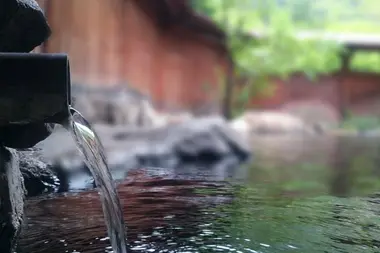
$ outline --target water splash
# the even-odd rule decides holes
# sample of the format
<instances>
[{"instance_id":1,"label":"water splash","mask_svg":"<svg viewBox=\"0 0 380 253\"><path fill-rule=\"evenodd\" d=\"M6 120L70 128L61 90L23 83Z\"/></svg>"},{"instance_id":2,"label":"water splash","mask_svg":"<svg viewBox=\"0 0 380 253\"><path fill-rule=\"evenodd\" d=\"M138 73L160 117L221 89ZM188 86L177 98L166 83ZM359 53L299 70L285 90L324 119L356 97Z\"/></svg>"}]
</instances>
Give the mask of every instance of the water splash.
<instances>
[{"instance_id":1,"label":"water splash","mask_svg":"<svg viewBox=\"0 0 380 253\"><path fill-rule=\"evenodd\" d=\"M94 177L95 183L99 190L104 216L109 236L114 253L127 253L126 246L126 229L123 216L123 212L121 206L117 191L107 164L107 161L102 143L95 132L87 121L79 112L72 108L70 108L70 112L71 116L64 125L64 126L72 135L76 143L77 147L84 157L84 161Z\"/></svg>"}]
</instances>

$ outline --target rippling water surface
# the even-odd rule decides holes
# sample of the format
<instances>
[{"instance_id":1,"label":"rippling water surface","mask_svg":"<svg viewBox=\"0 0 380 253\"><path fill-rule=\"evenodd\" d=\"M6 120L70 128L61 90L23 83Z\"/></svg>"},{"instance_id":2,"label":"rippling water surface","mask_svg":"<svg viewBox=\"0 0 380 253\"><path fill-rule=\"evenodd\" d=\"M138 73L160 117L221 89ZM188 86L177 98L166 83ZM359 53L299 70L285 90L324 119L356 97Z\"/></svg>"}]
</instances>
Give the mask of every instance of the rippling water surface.
<instances>
[{"instance_id":1,"label":"rippling water surface","mask_svg":"<svg viewBox=\"0 0 380 253\"><path fill-rule=\"evenodd\" d=\"M128 177L119 183L118 188L128 229L128 242L129 252L301 252L309 253L318 252L380 252L380 193L380 140L359 138L321 138L310 140L298 139L258 138L253 143L257 155L254 163L246 167L244 180L229 178L218 180L211 176L201 176L197 173L186 172L186 177L163 170L162 175L152 174L147 169L138 169L129 172ZM101 206L96 191L89 190L84 192L75 192L29 199L26 211L28 216L19 245L18 253L93 252L110 252L110 243L106 235Z\"/></svg>"}]
</instances>

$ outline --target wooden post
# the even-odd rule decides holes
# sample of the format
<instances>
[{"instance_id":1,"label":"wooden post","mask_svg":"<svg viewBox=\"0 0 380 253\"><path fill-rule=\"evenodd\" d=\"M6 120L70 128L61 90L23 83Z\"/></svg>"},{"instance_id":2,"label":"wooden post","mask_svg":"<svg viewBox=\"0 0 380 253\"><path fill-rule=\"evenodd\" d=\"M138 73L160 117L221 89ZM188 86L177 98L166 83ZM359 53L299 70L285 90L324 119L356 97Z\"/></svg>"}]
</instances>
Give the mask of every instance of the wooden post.
<instances>
[{"instance_id":1,"label":"wooden post","mask_svg":"<svg viewBox=\"0 0 380 253\"><path fill-rule=\"evenodd\" d=\"M231 56L228 51L227 54L227 68L225 81L224 94L222 107L222 111L223 115L227 120L231 119L232 115L232 100L233 96L234 78L233 79L234 73L234 64Z\"/></svg>"},{"instance_id":2,"label":"wooden post","mask_svg":"<svg viewBox=\"0 0 380 253\"><path fill-rule=\"evenodd\" d=\"M340 72L338 76L338 83L337 88L338 100L339 112L342 120L346 118L347 116L347 109L349 94L349 90L346 89L346 85L345 84L347 73L350 72L350 64L351 58L353 53L352 50L347 49L341 54L341 58L342 64Z\"/></svg>"}]
</instances>

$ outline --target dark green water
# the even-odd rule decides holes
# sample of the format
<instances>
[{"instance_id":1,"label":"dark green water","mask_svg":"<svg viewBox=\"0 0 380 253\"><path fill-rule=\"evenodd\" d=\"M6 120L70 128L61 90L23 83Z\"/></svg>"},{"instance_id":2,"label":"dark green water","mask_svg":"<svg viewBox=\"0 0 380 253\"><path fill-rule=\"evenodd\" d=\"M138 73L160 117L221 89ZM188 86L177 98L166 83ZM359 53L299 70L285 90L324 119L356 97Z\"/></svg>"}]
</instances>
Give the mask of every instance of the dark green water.
<instances>
[{"instance_id":1,"label":"dark green water","mask_svg":"<svg viewBox=\"0 0 380 253\"><path fill-rule=\"evenodd\" d=\"M302 140L278 139L272 140L259 139L255 143L260 144L255 162L247 167L244 174L244 180L228 179L219 182L207 177L192 179L189 173L185 179L169 174L158 177L150 176L142 170L135 170L118 188L124 211L124 217L128 227L128 240L130 252L289 252L303 252L307 253L322 252L380 252L380 193L380 156L380 140L373 139L351 138ZM101 209L96 191L89 191L80 193L68 193L63 196L54 196L29 200L27 208L28 219L19 244L19 253L30 252L48 253L63 252L109 252L110 243L106 235Z\"/></svg>"}]
</instances>

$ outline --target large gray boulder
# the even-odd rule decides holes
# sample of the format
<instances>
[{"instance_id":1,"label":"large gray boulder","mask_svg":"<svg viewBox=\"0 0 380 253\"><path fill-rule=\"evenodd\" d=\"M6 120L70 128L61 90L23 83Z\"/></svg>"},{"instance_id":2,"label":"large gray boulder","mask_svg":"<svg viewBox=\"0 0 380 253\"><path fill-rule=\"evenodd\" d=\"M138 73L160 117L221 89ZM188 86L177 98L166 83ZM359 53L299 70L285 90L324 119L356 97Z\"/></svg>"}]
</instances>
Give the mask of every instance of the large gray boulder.
<instances>
[{"instance_id":1,"label":"large gray boulder","mask_svg":"<svg viewBox=\"0 0 380 253\"><path fill-rule=\"evenodd\" d=\"M250 157L250 149L245 141L241 139L239 134L229 128L226 122L217 116L212 118L199 118L186 123L151 129L144 129L138 128L132 129L122 126L94 125L104 145L110 168L114 179L124 179L130 169L151 167L166 169L180 177L184 175L193 177L198 176L212 180L223 180L237 175L239 165ZM26 196L30 197L53 192L63 192L71 190L94 188L93 181L71 136L65 129L57 127L56 131L44 141L39 143L35 147L14 152L17 156L17 166L13 169L17 174L21 172L25 187Z\"/></svg>"},{"instance_id":2,"label":"large gray boulder","mask_svg":"<svg viewBox=\"0 0 380 253\"><path fill-rule=\"evenodd\" d=\"M154 125L155 118L155 111L152 102L149 97L145 96L127 85L122 85L110 88L106 88L99 86L95 87L87 85L73 84L71 92L72 95L73 107L80 111L90 123L117 125L132 126L145 126L149 127Z\"/></svg>"},{"instance_id":3,"label":"large gray boulder","mask_svg":"<svg viewBox=\"0 0 380 253\"><path fill-rule=\"evenodd\" d=\"M179 110L169 110L161 111L157 110L155 103L148 97L124 83L113 87L108 87L74 84L73 83L71 92L72 96L72 106L82 114L87 120L93 124L122 125L126 127L143 127L145 128L160 127L167 125L180 123L193 118L192 113Z\"/></svg>"},{"instance_id":4,"label":"large gray boulder","mask_svg":"<svg viewBox=\"0 0 380 253\"><path fill-rule=\"evenodd\" d=\"M301 119L291 114L278 111L248 111L238 118L230 122L231 127L243 134L249 138L250 135L271 135L275 134L308 135L313 135L318 132L314 125L310 125Z\"/></svg>"},{"instance_id":5,"label":"large gray boulder","mask_svg":"<svg viewBox=\"0 0 380 253\"><path fill-rule=\"evenodd\" d=\"M54 171L53 166L44 159L42 155L42 151L36 148L32 148L30 149L17 151L19 159L19 166L23 179L27 196L30 197L39 195L45 193L56 192L64 182L65 177L61 175Z\"/></svg>"},{"instance_id":6,"label":"large gray boulder","mask_svg":"<svg viewBox=\"0 0 380 253\"><path fill-rule=\"evenodd\" d=\"M94 125L104 144L113 176L120 171L124 171L123 178L130 169L149 166L166 167L165 171L170 171L174 177L185 175L189 172L202 178L205 174L216 176L212 178L204 177L210 180L225 179L241 162L249 157L250 149L237 133L233 131L223 119L216 117L197 119L181 124L161 128L149 129L127 129L123 126ZM34 148L16 151L11 149L1 148L0 157L0 174L5 176L0 177L1 201L0 216L1 232L0 252L10 252L15 243L23 216L24 192L32 196L54 191L66 191L70 174L77 172L83 175L83 169L86 169L70 135L62 128L58 128L55 133ZM152 169L158 173L161 169ZM79 181L84 181L85 177L81 177Z\"/></svg>"},{"instance_id":7,"label":"large gray boulder","mask_svg":"<svg viewBox=\"0 0 380 253\"><path fill-rule=\"evenodd\" d=\"M218 117L211 117L209 118L199 118L180 124L172 125L160 128L137 128L133 129L122 126L94 125L94 128L97 132L103 144L111 171L127 171L130 169L144 167L181 168L202 164L206 166L213 164L223 164L219 161L230 163L235 160L235 166L250 157L250 149L247 142L242 139L240 135L229 127L226 121ZM75 173L87 169L68 132L63 129L58 129L53 134L44 141L37 145L43 152L44 159L53 164L54 169L60 173Z\"/></svg>"}]
</instances>

